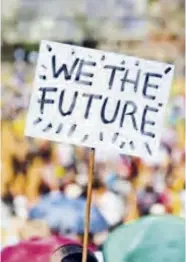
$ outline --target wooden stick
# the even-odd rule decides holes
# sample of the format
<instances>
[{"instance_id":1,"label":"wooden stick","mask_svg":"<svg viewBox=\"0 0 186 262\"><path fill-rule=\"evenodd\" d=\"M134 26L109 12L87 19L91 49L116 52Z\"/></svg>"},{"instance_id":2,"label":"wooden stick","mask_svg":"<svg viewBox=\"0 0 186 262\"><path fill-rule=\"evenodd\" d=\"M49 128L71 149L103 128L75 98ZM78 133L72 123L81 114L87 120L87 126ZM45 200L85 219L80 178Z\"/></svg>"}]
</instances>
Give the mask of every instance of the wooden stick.
<instances>
[{"instance_id":1,"label":"wooden stick","mask_svg":"<svg viewBox=\"0 0 186 262\"><path fill-rule=\"evenodd\" d=\"M88 187L87 196L85 220L84 234L83 245L83 251L82 262L87 262L88 246L89 229L90 215L91 206L92 192L92 188L94 172L95 153L95 149L93 148L90 149L89 162L88 179Z\"/></svg>"}]
</instances>

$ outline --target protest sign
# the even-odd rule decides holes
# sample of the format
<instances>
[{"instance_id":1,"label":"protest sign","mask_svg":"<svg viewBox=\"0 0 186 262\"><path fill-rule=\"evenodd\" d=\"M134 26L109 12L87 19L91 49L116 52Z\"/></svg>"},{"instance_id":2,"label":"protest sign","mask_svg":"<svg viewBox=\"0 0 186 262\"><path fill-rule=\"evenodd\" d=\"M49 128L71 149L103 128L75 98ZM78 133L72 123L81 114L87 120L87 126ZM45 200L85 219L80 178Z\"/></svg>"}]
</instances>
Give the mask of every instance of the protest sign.
<instances>
[{"instance_id":1,"label":"protest sign","mask_svg":"<svg viewBox=\"0 0 186 262\"><path fill-rule=\"evenodd\" d=\"M144 157L153 157L158 152L165 110L174 70L174 66L169 64L146 60L140 58L74 46L48 41L42 41L40 47L33 92L32 95L26 125L26 135L54 141L67 143L95 148L99 147L117 151L118 153Z\"/></svg>"}]
</instances>

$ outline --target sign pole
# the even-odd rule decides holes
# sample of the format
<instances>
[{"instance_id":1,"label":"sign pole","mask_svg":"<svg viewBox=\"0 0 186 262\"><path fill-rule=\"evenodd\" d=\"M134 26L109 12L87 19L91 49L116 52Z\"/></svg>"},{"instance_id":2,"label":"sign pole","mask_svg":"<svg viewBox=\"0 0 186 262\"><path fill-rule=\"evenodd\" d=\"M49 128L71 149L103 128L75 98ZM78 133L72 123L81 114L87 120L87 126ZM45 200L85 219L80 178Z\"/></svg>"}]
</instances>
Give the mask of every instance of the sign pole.
<instances>
[{"instance_id":1,"label":"sign pole","mask_svg":"<svg viewBox=\"0 0 186 262\"><path fill-rule=\"evenodd\" d=\"M92 188L94 172L95 156L95 149L93 148L90 149L89 160L88 178L88 183L87 200L86 205L85 222L84 232L83 247L83 251L82 262L87 262L88 244L89 230L90 214L91 206L92 192Z\"/></svg>"}]
</instances>

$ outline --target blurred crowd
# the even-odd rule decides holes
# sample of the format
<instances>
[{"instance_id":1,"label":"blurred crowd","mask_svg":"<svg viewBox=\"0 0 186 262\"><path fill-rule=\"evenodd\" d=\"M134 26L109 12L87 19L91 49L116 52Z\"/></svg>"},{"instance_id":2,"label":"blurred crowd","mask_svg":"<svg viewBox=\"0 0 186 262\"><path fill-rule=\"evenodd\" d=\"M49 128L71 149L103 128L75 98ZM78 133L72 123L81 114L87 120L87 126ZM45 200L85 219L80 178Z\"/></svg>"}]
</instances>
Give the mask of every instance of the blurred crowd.
<instances>
[{"instance_id":1,"label":"blurred crowd","mask_svg":"<svg viewBox=\"0 0 186 262\"><path fill-rule=\"evenodd\" d=\"M32 87L37 56L36 50L25 54L24 48L18 48L14 50L13 61L2 61L1 122L2 159L1 178L1 238L0 249L33 237L44 237L55 235L66 237L83 242L84 215L87 189L89 148L78 147L31 138L24 136L25 121ZM180 26L182 15L176 20L174 6L178 1L170 1L170 5L165 1L160 1L171 8L159 10L154 1L153 12L155 17L161 13L161 18L155 26L150 27L148 38L143 41L111 41L103 40L98 43L97 48L156 60L169 62L175 64L176 70L166 114L159 153L157 158L152 160L143 159L123 155L119 155L105 148L96 150L96 159L93 188L89 244L95 247L101 248L109 233L120 224L124 224L143 216L147 216L151 214L170 214L185 217L185 182L184 178L185 158L184 136L185 130L184 58L184 34Z\"/></svg>"},{"instance_id":2,"label":"blurred crowd","mask_svg":"<svg viewBox=\"0 0 186 262\"><path fill-rule=\"evenodd\" d=\"M2 171L1 206L2 222L1 226L2 238L1 248L6 246L34 236L42 237L57 234L82 241L84 222L84 216L86 197L89 154L88 148L78 147L25 137L24 132L25 119L31 90L31 85L34 72L34 64L26 62L21 59L16 59L22 57L19 49L18 55L15 51L15 63L3 63L2 86ZM96 150L96 165L94 177L90 233L90 243L99 247L103 244L109 232L118 225L150 214L162 214L169 213L179 216L184 216L185 187L184 176L184 162L185 158L184 139L184 110L185 102L183 81L180 77L174 81L166 115L165 128L163 132L160 150L157 158L152 161L121 155L117 155L113 152L106 149Z\"/></svg>"}]
</instances>

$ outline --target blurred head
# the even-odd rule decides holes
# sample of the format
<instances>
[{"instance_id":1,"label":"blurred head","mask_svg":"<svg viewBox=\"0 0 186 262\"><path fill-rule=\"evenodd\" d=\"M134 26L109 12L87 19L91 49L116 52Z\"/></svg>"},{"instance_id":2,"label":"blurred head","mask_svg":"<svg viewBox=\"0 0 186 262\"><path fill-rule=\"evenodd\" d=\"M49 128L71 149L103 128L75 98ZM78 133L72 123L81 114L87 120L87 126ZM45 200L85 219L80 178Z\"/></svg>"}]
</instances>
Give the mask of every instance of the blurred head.
<instances>
[{"instance_id":1,"label":"blurred head","mask_svg":"<svg viewBox=\"0 0 186 262\"><path fill-rule=\"evenodd\" d=\"M149 193L153 193L154 192L154 188L152 179L148 179L148 180L145 187L145 191Z\"/></svg>"},{"instance_id":2,"label":"blurred head","mask_svg":"<svg viewBox=\"0 0 186 262\"><path fill-rule=\"evenodd\" d=\"M69 244L71 245L65 245L61 246L54 251L51 258L51 262L82 262L82 258L83 248L79 245L73 244ZM92 252L88 250L87 258L87 262L98 262L96 258Z\"/></svg>"},{"instance_id":3,"label":"blurred head","mask_svg":"<svg viewBox=\"0 0 186 262\"><path fill-rule=\"evenodd\" d=\"M49 192L50 194L50 190L51 191L49 186L43 181L41 181L38 189L39 190L39 194L43 196L48 194Z\"/></svg>"},{"instance_id":4,"label":"blurred head","mask_svg":"<svg viewBox=\"0 0 186 262\"><path fill-rule=\"evenodd\" d=\"M77 198L81 195L83 190L82 189L80 186L74 183L67 185L64 190L64 192L67 197L72 199Z\"/></svg>"}]
</instances>

